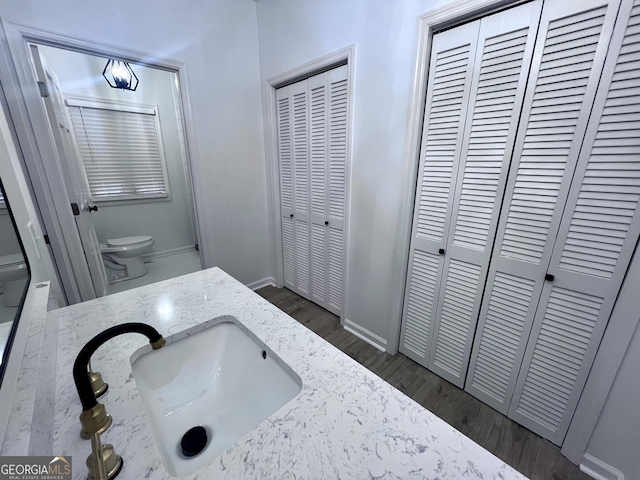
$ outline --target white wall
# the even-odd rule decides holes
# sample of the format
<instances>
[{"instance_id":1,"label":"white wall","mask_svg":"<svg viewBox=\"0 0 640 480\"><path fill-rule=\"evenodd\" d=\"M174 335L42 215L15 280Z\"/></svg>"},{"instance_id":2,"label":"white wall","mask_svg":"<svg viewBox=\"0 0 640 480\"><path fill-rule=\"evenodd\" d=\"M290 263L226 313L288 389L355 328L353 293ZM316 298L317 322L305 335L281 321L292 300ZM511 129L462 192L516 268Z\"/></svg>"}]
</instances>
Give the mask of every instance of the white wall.
<instances>
[{"instance_id":1,"label":"white wall","mask_svg":"<svg viewBox=\"0 0 640 480\"><path fill-rule=\"evenodd\" d=\"M160 252L193 246L195 241L191 219L190 207L180 142L180 136L173 95L173 74L166 71L133 65L133 69L140 82L135 92L125 91L110 88L101 73L108 59L60 49L40 46L39 50L49 66L57 75L64 94L131 104L153 105L158 107L163 145L171 194L171 201L137 202L122 202L116 205L105 205L98 202L99 211L91 215L99 239L102 243L111 238L139 235L150 235L156 240L152 252Z\"/></svg>"},{"instance_id":2,"label":"white wall","mask_svg":"<svg viewBox=\"0 0 640 480\"><path fill-rule=\"evenodd\" d=\"M206 266L218 265L242 282L248 283L271 276L271 270L266 207L266 185L264 163L262 119L255 0L202 0L185 3L168 0L158 0L152 3L117 0L109 2L87 2L83 0L61 0L53 2L26 2L22 0L4 0L0 5L0 16L5 20L28 25L63 35L173 58L187 64L189 78L187 84L191 97L192 114L196 137L194 167L198 160L201 168L195 171L204 187L197 206L205 220L201 233Z\"/></svg>"},{"instance_id":3,"label":"white wall","mask_svg":"<svg viewBox=\"0 0 640 480\"><path fill-rule=\"evenodd\" d=\"M586 450L587 454L622 472L625 479L631 480L640 479L640 376L638 372L640 365L640 326L635 331L619 369Z\"/></svg>"},{"instance_id":4,"label":"white wall","mask_svg":"<svg viewBox=\"0 0 640 480\"><path fill-rule=\"evenodd\" d=\"M319 1L269 0L257 2L261 76L263 81L351 44L356 44L353 110L350 230L346 318L388 341L397 341L397 308L402 297L404 277L398 270L397 242L410 226L398 223L404 184L403 171L418 42L418 15L444 4L449 0L327 0Z\"/></svg>"}]
</instances>

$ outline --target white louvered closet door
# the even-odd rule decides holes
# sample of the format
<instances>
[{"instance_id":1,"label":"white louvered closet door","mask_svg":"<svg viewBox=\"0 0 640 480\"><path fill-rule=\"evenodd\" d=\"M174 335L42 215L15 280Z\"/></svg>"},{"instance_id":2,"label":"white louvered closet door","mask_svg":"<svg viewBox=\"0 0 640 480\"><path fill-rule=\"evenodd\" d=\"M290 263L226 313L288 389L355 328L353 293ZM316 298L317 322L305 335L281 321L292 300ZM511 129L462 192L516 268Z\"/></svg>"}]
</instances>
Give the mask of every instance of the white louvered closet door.
<instances>
[{"instance_id":1,"label":"white louvered closet door","mask_svg":"<svg viewBox=\"0 0 640 480\"><path fill-rule=\"evenodd\" d=\"M583 0L576 2L561 0L547 0L544 5L521 119L481 310L465 389L502 413L507 413L553 250L555 241L601 73L619 2L603 0Z\"/></svg>"},{"instance_id":2,"label":"white louvered closet door","mask_svg":"<svg viewBox=\"0 0 640 480\"><path fill-rule=\"evenodd\" d=\"M328 296L326 308L337 315L341 315L343 300L343 285L345 254L344 236L345 226L347 170L348 108L349 108L348 69L346 65L327 72L328 103L329 152L327 169L328 173L327 194L327 216L328 246L327 250L328 266L327 291Z\"/></svg>"},{"instance_id":3,"label":"white louvered closet door","mask_svg":"<svg viewBox=\"0 0 640 480\"><path fill-rule=\"evenodd\" d=\"M311 266L310 299L316 303L326 308L327 304L328 258L328 237L325 222L327 218L328 160L328 99L327 76L326 72L309 78L308 83L310 103L310 226L310 262Z\"/></svg>"},{"instance_id":4,"label":"white louvered closet door","mask_svg":"<svg viewBox=\"0 0 640 480\"><path fill-rule=\"evenodd\" d=\"M296 83L276 90L278 140L280 175L282 236L284 272L284 283L286 287L306 298L309 298L310 286L310 238L309 215L310 204L309 195L309 149L308 128L309 106L307 87L307 80Z\"/></svg>"},{"instance_id":5,"label":"white louvered closet door","mask_svg":"<svg viewBox=\"0 0 640 480\"><path fill-rule=\"evenodd\" d=\"M539 21L542 2L537 0L481 19L467 111L455 190L451 199L453 206L449 233L446 243L440 293L437 303L429 362L430 369L459 387L463 387L466 374L500 209L511 158Z\"/></svg>"},{"instance_id":6,"label":"white louvered closet door","mask_svg":"<svg viewBox=\"0 0 640 480\"><path fill-rule=\"evenodd\" d=\"M443 252L446 245L462 141L462 136L458 133L464 128L480 22L475 21L435 35L432 44L424 125L411 239L410 255L407 277L400 344L400 352L427 367L443 263Z\"/></svg>"},{"instance_id":7,"label":"white louvered closet door","mask_svg":"<svg viewBox=\"0 0 640 480\"><path fill-rule=\"evenodd\" d=\"M347 79L348 69L345 65L309 78L308 80L310 100L310 164L311 282L311 299L336 315L340 315L342 307L344 252L344 222L346 197L348 86Z\"/></svg>"},{"instance_id":8,"label":"white louvered closet door","mask_svg":"<svg viewBox=\"0 0 640 480\"><path fill-rule=\"evenodd\" d=\"M640 197L640 0L624 0L614 34L566 205L549 268L549 274L555 277L545 282L509 414L515 420L560 446L565 436L640 234L640 212L638 208Z\"/></svg>"}]
</instances>

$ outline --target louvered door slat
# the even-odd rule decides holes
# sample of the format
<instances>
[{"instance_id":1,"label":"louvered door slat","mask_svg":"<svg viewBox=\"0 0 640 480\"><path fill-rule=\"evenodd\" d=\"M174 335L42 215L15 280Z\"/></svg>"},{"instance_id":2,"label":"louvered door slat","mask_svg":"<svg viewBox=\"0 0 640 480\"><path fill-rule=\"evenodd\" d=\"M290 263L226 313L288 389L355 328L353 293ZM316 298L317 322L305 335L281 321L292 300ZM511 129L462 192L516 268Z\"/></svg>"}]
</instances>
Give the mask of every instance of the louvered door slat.
<instances>
[{"instance_id":1,"label":"louvered door slat","mask_svg":"<svg viewBox=\"0 0 640 480\"><path fill-rule=\"evenodd\" d=\"M549 265L549 271L556 279L545 284L510 410L510 416L559 445L564 438L640 234L640 213L637 208L640 197L640 113L639 69L629 76L627 66L640 59L640 44L636 30L640 17L640 0L623 0L621 8L584 141Z\"/></svg>"},{"instance_id":2,"label":"louvered door slat","mask_svg":"<svg viewBox=\"0 0 640 480\"><path fill-rule=\"evenodd\" d=\"M474 70L458 166L449 231L446 242L446 260L440 282L442 286L437 304L429 368L458 386L464 385L470 353L499 213L499 206L503 195L529 68L533 51L537 23L540 15L541 2L533 2L481 19L474 64Z\"/></svg>"},{"instance_id":3,"label":"louvered door slat","mask_svg":"<svg viewBox=\"0 0 640 480\"><path fill-rule=\"evenodd\" d=\"M493 252L471 358L466 390L503 413L507 413L514 391L519 370L540 296L562 212L567 196L608 45L608 34L612 31L617 6L602 0L589 0L582 2L545 1L536 42L533 65L529 77L522 115ZM518 303L508 303L503 295L506 283L517 293ZM488 354L482 354L489 346L497 350L492 353L499 362L487 363ZM497 325L505 322L513 327L507 329Z\"/></svg>"},{"instance_id":4,"label":"louvered door slat","mask_svg":"<svg viewBox=\"0 0 640 480\"><path fill-rule=\"evenodd\" d=\"M296 211L300 214L307 214L309 210L309 155L308 132L308 99L306 90L293 95L292 107L293 113L293 157L295 181L294 185L295 201Z\"/></svg>"},{"instance_id":5,"label":"louvered door slat","mask_svg":"<svg viewBox=\"0 0 640 480\"><path fill-rule=\"evenodd\" d=\"M283 252L284 276L284 282L288 289L295 288L295 243L293 222L290 218L284 217L282 220L282 230Z\"/></svg>"},{"instance_id":6,"label":"louvered door slat","mask_svg":"<svg viewBox=\"0 0 640 480\"><path fill-rule=\"evenodd\" d=\"M347 166L348 110L349 106L348 66L342 66L326 73L327 79L327 108L329 137L328 142L329 151L328 156L328 195L327 200L328 264L327 309L338 315L342 313L344 264L345 249L344 240L346 196Z\"/></svg>"},{"instance_id":7,"label":"louvered door slat","mask_svg":"<svg viewBox=\"0 0 640 480\"><path fill-rule=\"evenodd\" d=\"M327 267L327 260L326 256L327 250L327 244L325 226L313 223L311 225L310 262L311 266L310 275L310 293L311 299L317 303L322 304L326 303Z\"/></svg>"},{"instance_id":8,"label":"louvered door slat","mask_svg":"<svg viewBox=\"0 0 640 480\"><path fill-rule=\"evenodd\" d=\"M327 308L328 256L328 241L325 221L327 217L328 165L328 138L329 134L328 129L327 115L328 106L326 72L309 78L307 82L310 95L310 115L309 119L310 141L310 209L311 238L310 249L311 274L310 283L310 299L323 307Z\"/></svg>"},{"instance_id":9,"label":"louvered door slat","mask_svg":"<svg viewBox=\"0 0 640 480\"><path fill-rule=\"evenodd\" d=\"M279 153L280 175L281 207L286 209L293 210L293 191L291 141L290 108L290 98L286 97L278 99L278 133Z\"/></svg>"},{"instance_id":10,"label":"louvered door slat","mask_svg":"<svg viewBox=\"0 0 640 480\"><path fill-rule=\"evenodd\" d=\"M434 300L437 293L437 275L440 256L416 250L413 260L413 266L408 283L408 296L405 308L405 319L403 327L403 350L411 352L412 358L418 357L427 362L427 347L429 342L430 322L422 320L426 318L431 318L434 312Z\"/></svg>"},{"instance_id":11,"label":"louvered door slat","mask_svg":"<svg viewBox=\"0 0 640 480\"><path fill-rule=\"evenodd\" d=\"M309 297L310 283L310 237L309 221L295 219L296 263L295 261L296 271L297 289L304 294L307 298Z\"/></svg>"},{"instance_id":12,"label":"louvered door slat","mask_svg":"<svg viewBox=\"0 0 640 480\"><path fill-rule=\"evenodd\" d=\"M328 309L339 314L342 310L343 284L344 266L344 234L342 230L330 227L329 229L328 268Z\"/></svg>"},{"instance_id":13,"label":"louvered door slat","mask_svg":"<svg viewBox=\"0 0 640 480\"><path fill-rule=\"evenodd\" d=\"M309 178L309 149L307 80L278 89L276 93L278 141L280 179L281 217L284 283L286 287L309 299L310 279L310 271Z\"/></svg>"},{"instance_id":14,"label":"louvered door slat","mask_svg":"<svg viewBox=\"0 0 640 480\"><path fill-rule=\"evenodd\" d=\"M277 90L277 125L280 189L282 236L284 284L288 289L296 290L295 269L295 246L294 223L290 216L294 211L294 203L293 192L294 186L292 148L291 115L291 103L290 88Z\"/></svg>"},{"instance_id":15,"label":"louvered door slat","mask_svg":"<svg viewBox=\"0 0 640 480\"><path fill-rule=\"evenodd\" d=\"M326 183L327 151L326 104L326 88L324 84L315 86L310 83L310 141L311 149L310 153L311 173L311 190L310 194L311 202L311 214L324 217L326 204L326 191L327 187Z\"/></svg>"},{"instance_id":16,"label":"louvered door slat","mask_svg":"<svg viewBox=\"0 0 640 480\"><path fill-rule=\"evenodd\" d=\"M407 276L400 347L400 351L424 366L428 366L432 330L441 280L442 258L437 252L445 246L453 193L451 186L455 184L456 168L462 142L459 130L464 127L466 111L468 104L477 35L479 30L479 20L434 36L432 48L419 172L419 179L415 202L409 265Z\"/></svg>"}]
</instances>

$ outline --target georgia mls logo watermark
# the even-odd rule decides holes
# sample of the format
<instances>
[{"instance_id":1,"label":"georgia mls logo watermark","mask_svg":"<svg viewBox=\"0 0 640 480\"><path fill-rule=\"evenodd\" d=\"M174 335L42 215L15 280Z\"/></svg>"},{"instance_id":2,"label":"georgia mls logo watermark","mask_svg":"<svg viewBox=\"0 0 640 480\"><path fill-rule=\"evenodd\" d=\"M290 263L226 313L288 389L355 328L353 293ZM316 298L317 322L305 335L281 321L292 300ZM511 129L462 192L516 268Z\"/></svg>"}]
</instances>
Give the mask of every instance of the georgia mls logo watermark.
<instances>
[{"instance_id":1,"label":"georgia mls logo watermark","mask_svg":"<svg viewBox=\"0 0 640 480\"><path fill-rule=\"evenodd\" d=\"M0 480L72 480L72 460L70 456L57 456L53 457L49 456L8 456L4 457L0 457Z\"/></svg>"}]
</instances>

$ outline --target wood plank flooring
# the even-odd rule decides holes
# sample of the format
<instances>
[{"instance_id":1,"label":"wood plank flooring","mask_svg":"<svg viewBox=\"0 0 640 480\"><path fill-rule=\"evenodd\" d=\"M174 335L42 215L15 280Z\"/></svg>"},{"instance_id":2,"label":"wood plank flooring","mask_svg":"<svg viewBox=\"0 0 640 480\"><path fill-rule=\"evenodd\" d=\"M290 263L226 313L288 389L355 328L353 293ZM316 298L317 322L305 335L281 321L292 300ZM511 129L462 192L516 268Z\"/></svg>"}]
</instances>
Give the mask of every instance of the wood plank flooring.
<instances>
[{"instance_id":1,"label":"wood plank flooring","mask_svg":"<svg viewBox=\"0 0 640 480\"><path fill-rule=\"evenodd\" d=\"M410 359L399 353L394 356L382 352L342 328L337 317L315 304L284 288L280 289L271 286L260 289L257 293L398 389L523 474L534 480L586 480L590 479L562 455L559 448L496 411L469 394L446 381Z\"/></svg>"}]
</instances>

